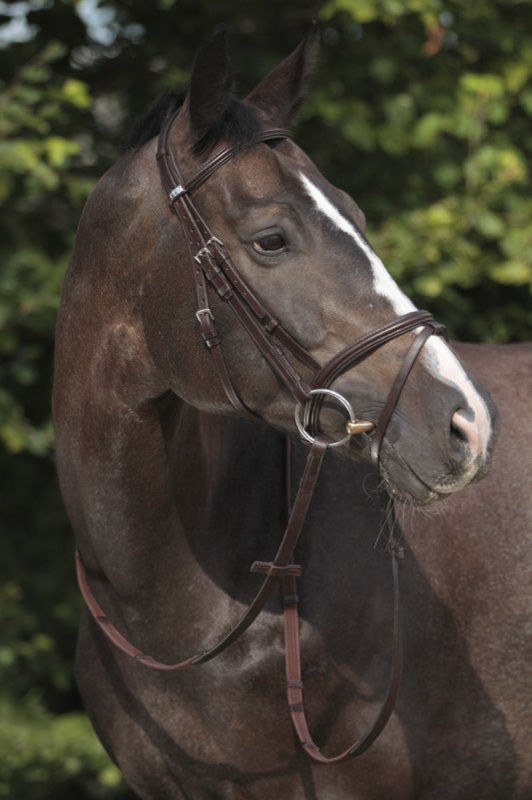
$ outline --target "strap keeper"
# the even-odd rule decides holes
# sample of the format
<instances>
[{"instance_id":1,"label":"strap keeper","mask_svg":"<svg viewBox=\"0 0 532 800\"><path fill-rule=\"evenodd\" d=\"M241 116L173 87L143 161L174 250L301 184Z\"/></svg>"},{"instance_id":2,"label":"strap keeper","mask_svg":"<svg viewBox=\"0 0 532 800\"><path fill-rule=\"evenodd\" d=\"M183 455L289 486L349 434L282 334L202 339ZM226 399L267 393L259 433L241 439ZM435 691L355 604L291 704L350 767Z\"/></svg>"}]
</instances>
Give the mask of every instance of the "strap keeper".
<instances>
[{"instance_id":1,"label":"strap keeper","mask_svg":"<svg viewBox=\"0 0 532 800\"><path fill-rule=\"evenodd\" d=\"M225 301L231 297L233 293L233 288L229 284L225 283L219 287L218 286L216 290L219 296Z\"/></svg>"},{"instance_id":2,"label":"strap keeper","mask_svg":"<svg viewBox=\"0 0 532 800\"><path fill-rule=\"evenodd\" d=\"M287 680L286 684L287 688L301 689L305 688L304 687L303 681L299 680Z\"/></svg>"},{"instance_id":3,"label":"strap keeper","mask_svg":"<svg viewBox=\"0 0 532 800\"><path fill-rule=\"evenodd\" d=\"M447 327L443 324L435 320L425 324L432 328L434 334L439 335L448 340L449 338Z\"/></svg>"},{"instance_id":4,"label":"strap keeper","mask_svg":"<svg viewBox=\"0 0 532 800\"><path fill-rule=\"evenodd\" d=\"M178 185L172 189L169 193L170 204L172 203L186 192L186 188L181 185Z\"/></svg>"},{"instance_id":5,"label":"strap keeper","mask_svg":"<svg viewBox=\"0 0 532 800\"><path fill-rule=\"evenodd\" d=\"M279 326L279 320L275 319L274 317L270 317L264 324L264 327L266 331L270 334L272 333L275 328Z\"/></svg>"},{"instance_id":6,"label":"strap keeper","mask_svg":"<svg viewBox=\"0 0 532 800\"><path fill-rule=\"evenodd\" d=\"M211 338L204 338L204 342L208 350L212 350L221 344L221 336L217 335Z\"/></svg>"},{"instance_id":7,"label":"strap keeper","mask_svg":"<svg viewBox=\"0 0 532 800\"><path fill-rule=\"evenodd\" d=\"M254 561L249 570L253 573L260 573L265 574L269 577L282 577L293 576L298 577L302 575L302 566L294 564L282 565L277 565L272 562L266 562Z\"/></svg>"},{"instance_id":8,"label":"strap keeper","mask_svg":"<svg viewBox=\"0 0 532 800\"><path fill-rule=\"evenodd\" d=\"M291 594L293 595L289 595L283 596L283 603L284 607L286 607L298 605L299 601L299 595L295 594Z\"/></svg>"},{"instance_id":9,"label":"strap keeper","mask_svg":"<svg viewBox=\"0 0 532 800\"><path fill-rule=\"evenodd\" d=\"M136 652L132 657L137 661L144 664L149 664L154 661L153 657L141 652Z\"/></svg>"}]
</instances>

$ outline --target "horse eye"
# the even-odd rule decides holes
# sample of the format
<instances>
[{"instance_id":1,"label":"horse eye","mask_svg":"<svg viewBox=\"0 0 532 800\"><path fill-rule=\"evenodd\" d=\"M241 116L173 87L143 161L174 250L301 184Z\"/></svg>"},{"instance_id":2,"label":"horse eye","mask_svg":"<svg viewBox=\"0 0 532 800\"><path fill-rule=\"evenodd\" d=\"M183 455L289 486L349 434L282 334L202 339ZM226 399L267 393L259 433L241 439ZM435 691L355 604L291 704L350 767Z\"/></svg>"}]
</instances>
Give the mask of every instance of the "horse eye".
<instances>
[{"instance_id":1,"label":"horse eye","mask_svg":"<svg viewBox=\"0 0 532 800\"><path fill-rule=\"evenodd\" d=\"M273 233L260 237L252 242L253 249L258 253L265 254L276 254L285 249L286 247L286 243L281 233Z\"/></svg>"}]
</instances>

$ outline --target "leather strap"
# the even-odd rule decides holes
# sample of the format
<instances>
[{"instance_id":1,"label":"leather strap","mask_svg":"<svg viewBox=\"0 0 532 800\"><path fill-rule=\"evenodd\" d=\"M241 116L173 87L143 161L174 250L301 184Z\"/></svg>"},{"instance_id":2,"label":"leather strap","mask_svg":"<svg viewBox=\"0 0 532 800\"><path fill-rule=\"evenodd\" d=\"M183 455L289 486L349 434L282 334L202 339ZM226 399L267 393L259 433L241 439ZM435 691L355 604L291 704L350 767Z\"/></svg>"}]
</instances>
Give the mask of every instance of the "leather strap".
<instances>
[{"instance_id":1,"label":"leather strap","mask_svg":"<svg viewBox=\"0 0 532 800\"><path fill-rule=\"evenodd\" d=\"M164 663L141 651L119 632L115 625L111 622L96 599L88 583L86 572L80 554L76 550L76 570L79 588L88 609L95 621L106 636L118 649L146 666L163 671L178 671L210 660L227 648L252 624L264 606L275 587L277 578L300 573L301 568L289 562L301 535L328 445L324 438L318 437L310 450L289 520L277 552L272 562L254 562L251 567L252 572L266 572L266 576L254 599L237 624L218 642L212 646L176 663Z\"/></svg>"},{"instance_id":2,"label":"leather strap","mask_svg":"<svg viewBox=\"0 0 532 800\"><path fill-rule=\"evenodd\" d=\"M382 346L400 336L422 325L433 324L433 318L429 311L416 310L394 319L378 328L367 333L342 350L327 362L316 375L313 386L328 387L344 372L360 363Z\"/></svg>"},{"instance_id":3,"label":"leather strap","mask_svg":"<svg viewBox=\"0 0 532 800\"><path fill-rule=\"evenodd\" d=\"M371 454L374 464L378 466L382 442L387 428L409 375L428 338L435 333L444 333L445 328L432 320L427 320L424 327L417 335L404 358L400 369L396 376L389 392L383 409L381 413L376 427L372 434L371 441Z\"/></svg>"},{"instance_id":4,"label":"leather strap","mask_svg":"<svg viewBox=\"0 0 532 800\"><path fill-rule=\"evenodd\" d=\"M290 138L290 131L284 128L268 128L258 133L250 140L234 145L228 146L216 152L185 182L180 173L171 148L169 144L169 135L174 122L179 112L179 108L175 113L170 116L162 127L159 137L157 156L163 185L169 196L175 188L180 190L175 196L182 194L190 194L216 172L221 166L230 161L236 156L258 143L278 139Z\"/></svg>"},{"instance_id":5,"label":"leather strap","mask_svg":"<svg viewBox=\"0 0 532 800\"><path fill-rule=\"evenodd\" d=\"M345 348L328 361L315 376L312 388L329 388L337 378L360 363L387 343L421 326L432 324L433 320L432 315L426 311L414 311L394 319L380 327L367 333ZM309 417L311 430L317 429L319 415L324 399L323 395L313 395L310 400Z\"/></svg>"},{"instance_id":6,"label":"leather strap","mask_svg":"<svg viewBox=\"0 0 532 800\"><path fill-rule=\"evenodd\" d=\"M379 712L371 728L354 742L351 746L335 756L325 756L313 740L309 727L304 706L303 693L304 684L302 680L300 651L297 579L294 575L283 578L285 657L286 691L289 710L294 728L301 745L312 759L323 764L335 764L360 755L366 751L382 732L394 709L401 684L403 664L403 639L399 589L398 548L389 548L392 560L393 586L393 627L392 660L387 690Z\"/></svg>"},{"instance_id":7,"label":"leather strap","mask_svg":"<svg viewBox=\"0 0 532 800\"><path fill-rule=\"evenodd\" d=\"M190 194L218 169L246 149L258 143L289 137L289 132L279 128L265 129L249 142L224 148L213 155L186 183L177 167L169 142L169 136L175 114L160 131L157 159L163 185L168 193L170 205L180 222L193 261L198 305L198 315L203 314L205 320L202 335L207 346L215 356L217 370L227 395L234 407L241 413L244 406L232 384L219 344L221 339L215 332L213 314L203 310L209 308L205 280L211 284L221 299L228 303L237 318L269 364L296 399L303 400L308 396L309 386L287 358L285 349L292 353L296 360L314 372L319 371L319 364L270 313L240 276L222 242L215 236L190 198Z\"/></svg>"}]
</instances>

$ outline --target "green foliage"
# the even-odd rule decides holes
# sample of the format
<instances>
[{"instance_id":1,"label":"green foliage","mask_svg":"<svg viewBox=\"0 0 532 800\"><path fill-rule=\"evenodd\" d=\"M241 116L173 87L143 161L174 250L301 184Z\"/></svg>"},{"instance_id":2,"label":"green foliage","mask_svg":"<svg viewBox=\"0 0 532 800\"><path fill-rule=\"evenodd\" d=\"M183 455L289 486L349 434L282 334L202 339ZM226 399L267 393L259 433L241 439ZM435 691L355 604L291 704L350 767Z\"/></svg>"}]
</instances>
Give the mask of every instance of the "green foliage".
<instances>
[{"instance_id":1,"label":"green foliage","mask_svg":"<svg viewBox=\"0 0 532 800\"><path fill-rule=\"evenodd\" d=\"M324 4L321 15L324 20L329 20L335 17L339 11L344 11L354 20L358 23L363 24L380 21L390 24L396 23L401 17L411 14L419 16L424 23L433 24L437 21L438 15L448 5L436 0L330 0Z\"/></svg>"},{"instance_id":2,"label":"green foliage","mask_svg":"<svg viewBox=\"0 0 532 800\"><path fill-rule=\"evenodd\" d=\"M73 578L72 539L61 505L54 474L49 402L53 364L53 331L59 293L81 209L94 182L116 158L125 128L163 92L185 81L197 45L218 22L230 23L234 66L242 96L302 38L312 17L321 19L323 48L319 70L296 137L330 179L356 197L367 215L369 238L391 271L421 307L428 307L459 337L490 342L532 339L532 203L529 187L532 158L532 0L475 0L295 0L291 2L159 0L155 3L61 0L27 2L1 5L0 34L7 15L28 13L28 34L1 51L0 78L0 471L3 477L0 498L0 755L0 798L32 800L113 797L123 791L80 710L71 675L76 628L81 605Z\"/></svg>"},{"instance_id":3,"label":"green foliage","mask_svg":"<svg viewBox=\"0 0 532 800\"><path fill-rule=\"evenodd\" d=\"M24 398L42 379L43 360L50 351L60 288L72 241L75 217L64 208L80 183L68 170L80 153L80 142L70 134L70 109L87 109L91 102L87 85L78 79L54 80L52 69L54 63L65 55L65 45L53 40L22 66L10 82L3 85L0 92L0 199L5 208L0 224L0 257L3 267L0 276L0 385L0 440L10 453L26 450L36 454L46 453L52 446L51 425L41 412L34 421L23 406ZM61 221L57 245L49 247L47 241L55 226L51 215L62 213L70 218L71 229L67 231ZM43 219L52 222L48 229L41 224Z\"/></svg>"},{"instance_id":4,"label":"green foliage","mask_svg":"<svg viewBox=\"0 0 532 800\"><path fill-rule=\"evenodd\" d=\"M336 154L323 144L321 164L329 175L340 159L353 159L354 172L341 180L343 187L360 200L368 218L369 238L391 271L417 302L447 321L454 336L467 339L500 342L532 337L532 221L528 189L532 147L531 105L532 43L526 23L532 20L532 4L520 3L518 15L514 3L464 3L429 0L362 2L355 0L328 0L320 14L341 39L357 51L356 60L344 53L345 67L332 87L323 86L305 113L312 119L321 118L344 143Z\"/></svg>"},{"instance_id":5,"label":"green foliage","mask_svg":"<svg viewBox=\"0 0 532 800\"><path fill-rule=\"evenodd\" d=\"M106 798L118 797L122 787L121 777L117 769L111 764L94 735L86 716L80 713L69 713L57 716L46 713L37 702L27 703L15 713L9 706L0 707L0 751L2 755L0 762L0 798L11 800L41 800L48 797L57 800L70 800L74 798Z\"/></svg>"},{"instance_id":6,"label":"green foliage","mask_svg":"<svg viewBox=\"0 0 532 800\"><path fill-rule=\"evenodd\" d=\"M53 41L42 44L29 58L21 57L15 72L0 77L0 201L3 206L0 225L0 469L3 476L0 509L2 548L0 579L0 797L16 800L114 797L123 792L120 777L98 743L85 716L76 710L55 715L43 705L63 712L74 699L72 676L73 643L80 605L72 580L71 538L59 500L51 456L53 440L49 404L54 325L60 290L80 209L95 179L82 168L83 130L78 126L92 104L89 88L80 78L57 75L54 67L68 54L65 44Z\"/></svg>"}]
</instances>

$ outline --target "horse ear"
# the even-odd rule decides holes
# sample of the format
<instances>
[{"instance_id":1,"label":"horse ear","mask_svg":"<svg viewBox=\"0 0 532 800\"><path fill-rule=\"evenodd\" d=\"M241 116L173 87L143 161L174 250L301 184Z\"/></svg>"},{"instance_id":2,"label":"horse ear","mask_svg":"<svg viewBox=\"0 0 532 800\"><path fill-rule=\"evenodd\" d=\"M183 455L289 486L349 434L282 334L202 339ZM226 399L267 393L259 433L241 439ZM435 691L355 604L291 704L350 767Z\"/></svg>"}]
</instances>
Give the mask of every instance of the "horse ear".
<instances>
[{"instance_id":1,"label":"horse ear","mask_svg":"<svg viewBox=\"0 0 532 800\"><path fill-rule=\"evenodd\" d=\"M317 58L319 46L317 25L314 23L304 41L283 61L265 77L246 99L246 101L264 111L272 122L282 127L289 127L297 113L301 104Z\"/></svg>"},{"instance_id":2,"label":"horse ear","mask_svg":"<svg viewBox=\"0 0 532 800\"><path fill-rule=\"evenodd\" d=\"M222 116L231 97L232 89L232 77L226 42L226 31L224 26L218 26L211 35L203 44L198 51L194 61L186 103L193 137L196 144L201 143L215 126Z\"/></svg>"}]
</instances>

